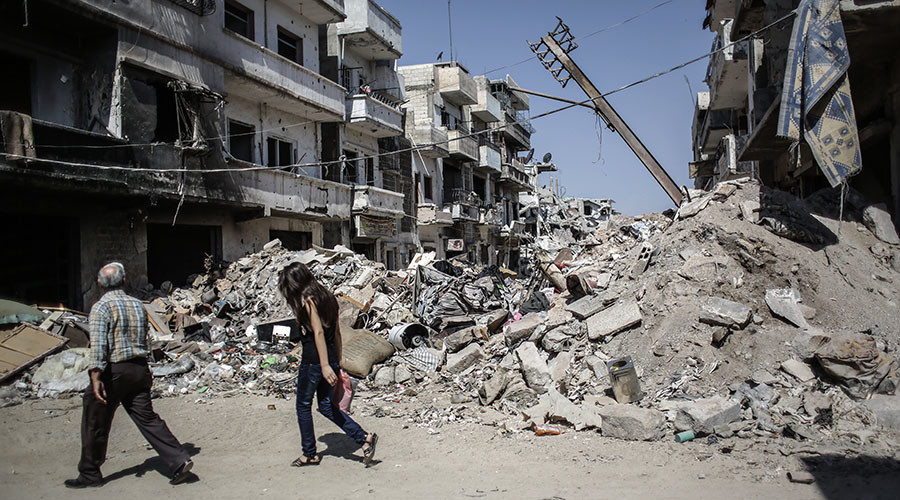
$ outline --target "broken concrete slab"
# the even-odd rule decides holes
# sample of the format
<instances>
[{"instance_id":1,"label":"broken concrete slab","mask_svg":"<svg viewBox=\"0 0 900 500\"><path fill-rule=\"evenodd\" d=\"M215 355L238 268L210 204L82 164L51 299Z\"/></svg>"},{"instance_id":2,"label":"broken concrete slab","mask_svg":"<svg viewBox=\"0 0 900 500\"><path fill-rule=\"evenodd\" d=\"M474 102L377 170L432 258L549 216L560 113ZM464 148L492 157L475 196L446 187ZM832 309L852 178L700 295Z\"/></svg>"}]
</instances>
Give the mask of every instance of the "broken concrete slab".
<instances>
[{"instance_id":1,"label":"broken concrete slab","mask_svg":"<svg viewBox=\"0 0 900 500\"><path fill-rule=\"evenodd\" d=\"M718 297L710 297L704 305L699 320L703 323L737 329L742 329L749 323L752 317L752 309L743 304Z\"/></svg>"},{"instance_id":2,"label":"broken concrete slab","mask_svg":"<svg viewBox=\"0 0 900 500\"><path fill-rule=\"evenodd\" d=\"M470 344L458 353L448 355L443 371L454 374L462 372L486 358L484 351L478 344Z\"/></svg>"},{"instance_id":3,"label":"broken concrete slab","mask_svg":"<svg viewBox=\"0 0 900 500\"><path fill-rule=\"evenodd\" d=\"M733 422L740 418L741 406L739 401L718 396L700 399L682 405L678 408L674 422L677 431L692 430L699 435L714 433L714 428Z\"/></svg>"},{"instance_id":4,"label":"broken concrete slab","mask_svg":"<svg viewBox=\"0 0 900 500\"><path fill-rule=\"evenodd\" d=\"M612 278L612 273L601 273L596 276L594 280L594 287L598 289L604 290L608 288L611 282Z\"/></svg>"},{"instance_id":5,"label":"broken concrete slab","mask_svg":"<svg viewBox=\"0 0 900 500\"><path fill-rule=\"evenodd\" d=\"M507 370L500 369L495 372L491 378L485 381L481 388L479 388L479 400L484 405L490 404L500 396L505 390L509 381L508 373Z\"/></svg>"},{"instance_id":6,"label":"broken concrete slab","mask_svg":"<svg viewBox=\"0 0 900 500\"><path fill-rule=\"evenodd\" d=\"M900 243L900 238L897 233L886 204L881 203L868 206L863 210L862 215L863 223L878 239L887 243L896 245Z\"/></svg>"},{"instance_id":7,"label":"broken concrete slab","mask_svg":"<svg viewBox=\"0 0 900 500\"><path fill-rule=\"evenodd\" d=\"M783 288L781 289L772 289L766 290L765 301L772 313L779 317L784 319L796 326L807 330L810 326L805 317L803 311L800 307L801 298L799 292L793 288Z\"/></svg>"},{"instance_id":8,"label":"broken concrete slab","mask_svg":"<svg viewBox=\"0 0 900 500\"><path fill-rule=\"evenodd\" d=\"M687 259L677 273L686 279L699 282L711 281L727 269L730 261L728 257L717 256L711 257L707 257L701 254L696 254Z\"/></svg>"},{"instance_id":9,"label":"broken concrete slab","mask_svg":"<svg viewBox=\"0 0 900 500\"><path fill-rule=\"evenodd\" d=\"M636 301L629 300L624 302L620 302L590 317L587 322L588 336L590 340L596 340L617 333L635 326L641 323L642 317L640 309Z\"/></svg>"},{"instance_id":10,"label":"broken concrete slab","mask_svg":"<svg viewBox=\"0 0 900 500\"><path fill-rule=\"evenodd\" d=\"M804 383L814 379L815 376L811 368L805 363L796 359L790 359L781 364L781 369L785 372Z\"/></svg>"},{"instance_id":11,"label":"broken concrete slab","mask_svg":"<svg viewBox=\"0 0 900 500\"><path fill-rule=\"evenodd\" d=\"M585 296L567 305L565 309L573 314L577 319L586 319L604 309L612 300L604 295L599 295L598 294Z\"/></svg>"},{"instance_id":12,"label":"broken concrete slab","mask_svg":"<svg viewBox=\"0 0 900 500\"><path fill-rule=\"evenodd\" d=\"M602 424L602 420L595 407L580 407L561 394L555 388L550 388L547 393L540 397L541 405L546 405L548 420L557 422L564 421L574 426L576 430L582 430L592 428L600 429Z\"/></svg>"},{"instance_id":13,"label":"broken concrete slab","mask_svg":"<svg viewBox=\"0 0 900 500\"><path fill-rule=\"evenodd\" d=\"M614 404L601 407L597 411L601 418L601 431L603 435L625 440L648 441L662 438L665 432L665 418L663 413L654 409L645 409L629 404Z\"/></svg>"},{"instance_id":14,"label":"broken concrete slab","mask_svg":"<svg viewBox=\"0 0 900 500\"><path fill-rule=\"evenodd\" d=\"M564 380L571 363L573 355L569 352L562 352L549 361L548 366L551 379L554 383L558 383Z\"/></svg>"},{"instance_id":15,"label":"broken concrete slab","mask_svg":"<svg viewBox=\"0 0 900 500\"><path fill-rule=\"evenodd\" d=\"M526 315L519 320L510 324L507 328L504 334L507 346L511 346L522 340L531 336L537 328L541 326L544 320L538 313L531 313Z\"/></svg>"},{"instance_id":16,"label":"broken concrete slab","mask_svg":"<svg viewBox=\"0 0 900 500\"><path fill-rule=\"evenodd\" d=\"M541 343L542 347L548 352L553 353L562 352L571 344L573 336L571 330L573 329L567 325L563 325L552 330L543 336Z\"/></svg>"},{"instance_id":17,"label":"broken concrete slab","mask_svg":"<svg viewBox=\"0 0 900 500\"><path fill-rule=\"evenodd\" d=\"M894 395L875 394L870 398L862 403L875 414L877 425L884 428L900 431L900 396Z\"/></svg>"},{"instance_id":18,"label":"broken concrete slab","mask_svg":"<svg viewBox=\"0 0 900 500\"><path fill-rule=\"evenodd\" d=\"M742 215L745 220L752 223L758 223L759 219L759 212L761 207L759 201L755 200L747 200L740 203L739 207Z\"/></svg>"},{"instance_id":19,"label":"broken concrete slab","mask_svg":"<svg viewBox=\"0 0 900 500\"><path fill-rule=\"evenodd\" d=\"M481 327L470 327L453 333L447 336L443 339L443 343L447 351L451 353L457 352L474 341L479 337L481 337Z\"/></svg>"},{"instance_id":20,"label":"broken concrete slab","mask_svg":"<svg viewBox=\"0 0 900 500\"><path fill-rule=\"evenodd\" d=\"M549 369L546 362L542 357L536 345L531 342L523 342L515 351L516 356L520 362L520 366L523 377L529 388L540 394L546 393L548 387L552 381Z\"/></svg>"},{"instance_id":21,"label":"broken concrete slab","mask_svg":"<svg viewBox=\"0 0 900 500\"><path fill-rule=\"evenodd\" d=\"M688 261L692 257L696 255L702 255L702 253L699 249L692 245L685 248L679 252L679 256L685 261Z\"/></svg>"},{"instance_id":22,"label":"broken concrete slab","mask_svg":"<svg viewBox=\"0 0 900 500\"><path fill-rule=\"evenodd\" d=\"M382 387L392 385L395 381L395 366L383 366L378 369L374 376L373 383L376 386L380 386Z\"/></svg>"}]
</instances>

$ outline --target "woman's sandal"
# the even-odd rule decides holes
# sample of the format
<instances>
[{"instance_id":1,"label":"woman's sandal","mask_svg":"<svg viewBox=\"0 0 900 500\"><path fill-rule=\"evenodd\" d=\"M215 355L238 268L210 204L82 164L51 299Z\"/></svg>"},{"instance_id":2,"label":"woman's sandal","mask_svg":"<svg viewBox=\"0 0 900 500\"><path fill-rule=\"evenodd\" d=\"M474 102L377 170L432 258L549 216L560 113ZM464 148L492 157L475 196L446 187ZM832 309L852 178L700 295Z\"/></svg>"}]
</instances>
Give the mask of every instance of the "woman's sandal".
<instances>
[{"instance_id":1,"label":"woman's sandal","mask_svg":"<svg viewBox=\"0 0 900 500\"><path fill-rule=\"evenodd\" d=\"M363 451L364 457L363 464L368 468L371 464L374 457L378 438L377 434L373 433L371 435L371 440L365 442L369 446Z\"/></svg>"},{"instance_id":2,"label":"woman's sandal","mask_svg":"<svg viewBox=\"0 0 900 500\"><path fill-rule=\"evenodd\" d=\"M296 459L289 464L294 467L313 466L321 464L321 458L319 455L315 455L312 457L301 456Z\"/></svg>"}]
</instances>

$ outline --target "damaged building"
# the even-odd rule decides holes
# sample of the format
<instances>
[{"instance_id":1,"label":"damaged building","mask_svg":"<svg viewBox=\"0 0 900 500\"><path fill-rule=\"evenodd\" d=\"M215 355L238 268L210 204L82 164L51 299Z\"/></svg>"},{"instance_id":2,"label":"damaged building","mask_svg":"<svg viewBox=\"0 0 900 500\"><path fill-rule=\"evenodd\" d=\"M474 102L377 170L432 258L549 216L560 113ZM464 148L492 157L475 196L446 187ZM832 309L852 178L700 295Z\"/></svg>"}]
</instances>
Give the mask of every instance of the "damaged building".
<instances>
[{"instance_id":1,"label":"damaged building","mask_svg":"<svg viewBox=\"0 0 900 500\"><path fill-rule=\"evenodd\" d=\"M694 157L690 170L696 188L708 188L724 180L747 176L758 177L763 183L804 197L822 188L835 187L845 182L874 205L883 204L897 222L900 211L900 94L896 91L900 74L900 57L895 49L900 45L900 1L827 0L819 2L774 0L709 0L703 26L715 34L706 80L709 90L698 93L692 133Z\"/></svg>"},{"instance_id":2,"label":"damaged building","mask_svg":"<svg viewBox=\"0 0 900 500\"><path fill-rule=\"evenodd\" d=\"M521 153L530 150L530 138L534 130L527 120L528 96L509 89L510 76L502 80L490 80L482 76L473 77L457 62L403 66L398 69L404 79L408 102L406 106L406 135L413 147L424 144L433 146L416 150L412 156L416 186L419 238L424 251L435 251L440 259L464 255L469 261L485 265L497 264L514 269L518 268L519 252L519 235L524 227L519 214L519 192L533 192L538 172Z\"/></svg>"},{"instance_id":3,"label":"damaged building","mask_svg":"<svg viewBox=\"0 0 900 500\"><path fill-rule=\"evenodd\" d=\"M248 0L105 2L90 0L41 0L0 6L3 42L0 57L10 70L0 87L3 148L0 157L0 210L9 243L1 250L4 265L0 294L25 301L58 301L76 309L89 306L99 295L94 276L99 266L114 259L125 263L131 287L181 285L208 260L233 261L278 237L286 248L301 250L317 245L350 244L373 259L403 266L414 238L412 224L399 222L414 212L401 193L412 184L409 161L377 162L383 141L403 134L402 91L395 68L400 52L400 24L371 0L322 0L299 2Z\"/></svg>"}]
</instances>

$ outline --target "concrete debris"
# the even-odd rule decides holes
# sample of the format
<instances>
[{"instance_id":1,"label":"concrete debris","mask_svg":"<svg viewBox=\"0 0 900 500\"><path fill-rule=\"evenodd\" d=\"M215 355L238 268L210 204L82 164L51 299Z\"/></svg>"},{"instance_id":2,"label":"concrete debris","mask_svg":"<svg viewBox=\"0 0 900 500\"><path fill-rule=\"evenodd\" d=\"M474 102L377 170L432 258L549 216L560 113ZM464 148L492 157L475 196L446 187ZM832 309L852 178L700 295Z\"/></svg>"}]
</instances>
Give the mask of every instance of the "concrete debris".
<instances>
[{"instance_id":1,"label":"concrete debris","mask_svg":"<svg viewBox=\"0 0 900 500\"><path fill-rule=\"evenodd\" d=\"M588 338L591 340L597 340L633 327L641 323L642 317L640 309L636 301L624 301L616 304L589 318L587 324Z\"/></svg>"},{"instance_id":2,"label":"concrete debris","mask_svg":"<svg viewBox=\"0 0 900 500\"><path fill-rule=\"evenodd\" d=\"M535 344L531 342L524 342L515 350L515 354L520 364L522 375L529 388L540 394L545 393L552 380L549 368Z\"/></svg>"},{"instance_id":3,"label":"concrete debris","mask_svg":"<svg viewBox=\"0 0 900 500\"><path fill-rule=\"evenodd\" d=\"M811 368L806 364L801 361L795 359L791 359L782 363L781 370L799 380L799 381L804 383L814 379L815 376Z\"/></svg>"},{"instance_id":4,"label":"concrete debris","mask_svg":"<svg viewBox=\"0 0 900 500\"><path fill-rule=\"evenodd\" d=\"M741 402L719 396L709 398L699 399L682 405L677 411L674 422L675 429L679 431L692 430L698 435L713 434L716 427L734 422L741 417Z\"/></svg>"},{"instance_id":5,"label":"concrete debris","mask_svg":"<svg viewBox=\"0 0 900 500\"><path fill-rule=\"evenodd\" d=\"M766 291L765 301L773 314L788 321L798 327L806 329L810 328L800 304L801 300L799 292L792 288L785 288L783 289L772 289Z\"/></svg>"},{"instance_id":6,"label":"concrete debris","mask_svg":"<svg viewBox=\"0 0 900 500\"><path fill-rule=\"evenodd\" d=\"M658 410L641 408L630 404L618 405L601 406L597 411L601 418L601 431L603 435L626 440L643 441L656 440L662 438L666 431L664 424L665 420L664 414Z\"/></svg>"},{"instance_id":7,"label":"concrete debris","mask_svg":"<svg viewBox=\"0 0 900 500\"><path fill-rule=\"evenodd\" d=\"M743 304L718 297L710 297L703 306L699 319L701 322L736 329L742 329L749 324L752 316L752 309Z\"/></svg>"},{"instance_id":8,"label":"concrete debris","mask_svg":"<svg viewBox=\"0 0 900 500\"><path fill-rule=\"evenodd\" d=\"M276 241L231 263L210 263L184 287L169 285L142 291L151 320L153 391L163 397L187 395L206 399L238 392L292 397L302 347L297 342L303 333L277 289L280 270L293 261L305 262L319 281L338 297L345 368L367 403L353 406L363 417L393 417L437 433L446 422L483 423L506 433L528 432L541 425L600 430L604 435L629 440L657 440L683 430L724 440L869 441L898 426L896 392L900 338L895 328L900 250L893 246L883 213L846 206L842 240L821 240L840 227L833 197L802 202L749 181L728 181L711 192L694 191L675 217L655 213L634 217L617 214L584 215L546 189L525 204L542 236L521 239L515 272L497 266L477 267L459 258L440 260L435 252L417 254L409 268L392 271L342 246L292 252ZM0 388L0 407L39 397L50 397L86 388L86 349L72 349L77 334L86 345L87 318L79 314L37 311L32 322L68 340L67 349L21 370L14 383ZM635 394L619 400L608 366L631 356ZM863 220L872 231L848 231L847 220ZM830 241L821 251L807 244L812 241Z\"/></svg>"},{"instance_id":9,"label":"concrete debris","mask_svg":"<svg viewBox=\"0 0 900 500\"><path fill-rule=\"evenodd\" d=\"M886 205L882 203L868 206L862 212L862 220L866 227L880 240L886 243L894 245L900 244L900 240L889 212Z\"/></svg>"}]
</instances>

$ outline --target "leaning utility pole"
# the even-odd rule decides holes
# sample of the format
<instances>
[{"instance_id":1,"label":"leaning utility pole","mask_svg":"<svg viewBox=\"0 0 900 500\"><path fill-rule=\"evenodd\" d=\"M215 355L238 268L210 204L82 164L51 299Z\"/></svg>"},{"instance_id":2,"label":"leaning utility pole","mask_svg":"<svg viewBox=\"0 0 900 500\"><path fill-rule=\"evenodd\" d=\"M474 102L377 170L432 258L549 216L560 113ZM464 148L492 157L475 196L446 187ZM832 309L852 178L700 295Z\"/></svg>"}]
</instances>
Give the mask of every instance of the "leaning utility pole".
<instances>
[{"instance_id":1,"label":"leaning utility pole","mask_svg":"<svg viewBox=\"0 0 900 500\"><path fill-rule=\"evenodd\" d=\"M558 24L554 31L542 37L540 42L528 45L544 66L564 88L573 77L591 101L596 112L604 121L609 129L619 133L633 151L676 205L680 205L683 195L677 185L645 146L608 102L594 85L567 54L577 47L574 38L561 18L557 17ZM561 67L552 67L557 62L561 63ZM560 76L564 70L569 75ZM546 46L546 50L541 50L541 46ZM553 57L547 57L551 52Z\"/></svg>"}]
</instances>

